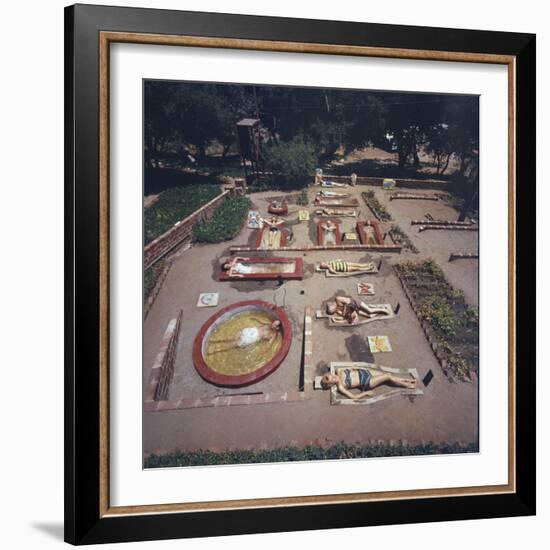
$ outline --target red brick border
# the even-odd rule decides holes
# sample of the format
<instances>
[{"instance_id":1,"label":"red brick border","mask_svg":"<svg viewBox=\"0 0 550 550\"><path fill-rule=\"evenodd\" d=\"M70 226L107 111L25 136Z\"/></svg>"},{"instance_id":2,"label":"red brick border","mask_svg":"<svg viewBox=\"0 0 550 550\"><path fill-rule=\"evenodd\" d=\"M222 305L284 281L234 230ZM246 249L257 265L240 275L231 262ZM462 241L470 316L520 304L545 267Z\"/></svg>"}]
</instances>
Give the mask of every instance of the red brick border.
<instances>
[{"instance_id":1,"label":"red brick border","mask_svg":"<svg viewBox=\"0 0 550 550\"><path fill-rule=\"evenodd\" d=\"M436 358L442 369L444 374L451 382L455 380L448 367L448 363L444 353L439 350L437 340L433 335L428 322L423 319L419 309L406 283L400 273L394 269L409 303L418 320L428 342Z\"/></svg>"},{"instance_id":2,"label":"red brick border","mask_svg":"<svg viewBox=\"0 0 550 550\"><path fill-rule=\"evenodd\" d=\"M143 311L143 316L145 320L156 299L165 280L172 265L172 262L169 258L163 267L161 272L156 279L155 284L145 301Z\"/></svg>"},{"instance_id":3,"label":"red brick border","mask_svg":"<svg viewBox=\"0 0 550 550\"><path fill-rule=\"evenodd\" d=\"M244 274L241 276L230 276L228 272L222 269L222 271L219 276L219 281L261 280L276 280L280 279L299 280L303 279L303 262L302 258L265 257L253 257L247 259L247 263L280 263L295 262L295 271L291 273L266 273Z\"/></svg>"},{"instance_id":4,"label":"red brick border","mask_svg":"<svg viewBox=\"0 0 550 550\"><path fill-rule=\"evenodd\" d=\"M357 231L359 235L360 240L363 245L368 245L368 241L364 227L369 225L373 227L375 232L377 241L379 245L384 245L384 240L379 227L378 222L371 220L365 221L358 221L356 225Z\"/></svg>"},{"instance_id":5,"label":"red brick border","mask_svg":"<svg viewBox=\"0 0 550 550\"><path fill-rule=\"evenodd\" d=\"M255 405L281 403L299 402L307 400L311 398L311 393L306 396L306 392L296 390L292 391L273 393L244 394L219 396L210 398L191 398L160 401L149 401L145 403L145 412L160 412L170 410L179 410L199 408L232 406L243 405Z\"/></svg>"},{"instance_id":6,"label":"red brick border","mask_svg":"<svg viewBox=\"0 0 550 550\"><path fill-rule=\"evenodd\" d=\"M256 239L256 249L263 250L278 250L286 245L288 235L287 231L283 231L284 227L282 224L279 228L280 235L280 247L274 248L265 248L261 247L262 239L263 241L263 236L266 231L270 231L270 227L266 225L260 230L259 229L258 235Z\"/></svg>"},{"instance_id":7,"label":"red brick border","mask_svg":"<svg viewBox=\"0 0 550 550\"><path fill-rule=\"evenodd\" d=\"M341 245L341 229L340 231L341 224L341 220L334 218L325 218L316 222L317 228L317 245L325 247L332 248L332 246L324 244L322 224L326 223L330 221L336 225L335 235L336 245Z\"/></svg>"},{"instance_id":8,"label":"red brick border","mask_svg":"<svg viewBox=\"0 0 550 550\"><path fill-rule=\"evenodd\" d=\"M306 252L311 251L332 251L336 250L351 251L372 251L377 252L400 253L402 249L401 245L390 244L376 245L365 245L361 244L357 245L342 244L334 246L317 246L319 245L304 246L282 247L276 250L279 252L298 252L302 251ZM262 251L268 249L259 249L247 246L230 246L230 254L241 253L246 253Z\"/></svg>"},{"instance_id":9,"label":"red brick border","mask_svg":"<svg viewBox=\"0 0 550 550\"><path fill-rule=\"evenodd\" d=\"M292 340L292 331L289 319L284 311L273 304L259 300L250 300L235 303L223 308L209 318L199 331L194 341L192 353L193 362L197 371L206 381L219 386L240 387L252 384L260 381L277 369L287 356ZM231 311L235 311L247 306L255 306L259 308L268 310L281 321L283 340L280 350L271 360L262 367L250 373L238 376L225 375L212 370L205 361L202 354L202 347L204 338L207 332L220 317Z\"/></svg>"},{"instance_id":10,"label":"red brick border","mask_svg":"<svg viewBox=\"0 0 550 550\"><path fill-rule=\"evenodd\" d=\"M355 208L359 207L359 201L355 198L326 198L328 197L321 198L317 197L314 201L314 205L318 206L348 208Z\"/></svg>"}]
</instances>

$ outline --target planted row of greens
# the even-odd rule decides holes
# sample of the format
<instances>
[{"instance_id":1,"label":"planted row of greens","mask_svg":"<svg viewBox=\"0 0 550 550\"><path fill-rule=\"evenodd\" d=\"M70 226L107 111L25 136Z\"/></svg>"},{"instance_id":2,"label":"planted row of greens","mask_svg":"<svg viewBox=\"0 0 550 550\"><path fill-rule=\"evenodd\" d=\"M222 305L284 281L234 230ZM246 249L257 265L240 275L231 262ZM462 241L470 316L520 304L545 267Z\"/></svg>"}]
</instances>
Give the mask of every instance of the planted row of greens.
<instances>
[{"instance_id":1,"label":"planted row of greens","mask_svg":"<svg viewBox=\"0 0 550 550\"><path fill-rule=\"evenodd\" d=\"M391 237L395 244L399 244L405 249L410 251L415 254L419 252L417 248L413 243L405 232L397 225L392 225L390 232Z\"/></svg>"},{"instance_id":2,"label":"planted row of greens","mask_svg":"<svg viewBox=\"0 0 550 550\"><path fill-rule=\"evenodd\" d=\"M369 190L361 194L365 202L370 209L378 220L384 222L392 220L390 213L386 209L377 199L373 190Z\"/></svg>"},{"instance_id":3,"label":"planted row of greens","mask_svg":"<svg viewBox=\"0 0 550 550\"><path fill-rule=\"evenodd\" d=\"M158 200L144 212L144 243L145 245L152 241L173 227L177 222L182 220L213 199L220 194L220 189L218 185L202 184L196 184L170 188L160 194Z\"/></svg>"},{"instance_id":4,"label":"planted row of greens","mask_svg":"<svg viewBox=\"0 0 550 550\"><path fill-rule=\"evenodd\" d=\"M251 207L251 201L246 197L230 197L218 206L211 218L195 225L193 229L193 237L196 242L215 243L233 239L240 232L246 219L248 211Z\"/></svg>"},{"instance_id":5,"label":"planted row of greens","mask_svg":"<svg viewBox=\"0 0 550 550\"><path fill-rule=\"evenodd\" d=\"M290 446L261 450L229 450L222 452L215 452L207 450L200 450L188 452L178 452L160 455L151 455L144 460L144 468L176 467L206 465L239 464L342 459L399 456L407 456L467 453L477 452L478 448L476 444L443 443L445 444L428 443L417 445L406 445L402 444L394 445L383 444L367 445L353 444L341 442L329 447L322 447L318 445L309 445L303 448Z\"/></svg>"},{"instance_id":6,"label":"planted row of greens","mask_svg":"<svg viewBox=\"0 0 550 550\"><path fill-rule=\"evenodd\" d=\"M429 259L422 262L405 261L398 263L395 267L410 292L422 319L428 322L433 331L438 343L438 348L444 355L447 361L448 367L457 378L464 381L471 380L474 374L478 372L479 352L479 320L477 308L468 305L465 301L463 292L455 289L447 282L440 267L433 260Z\"/></svg>"}]
</instances>

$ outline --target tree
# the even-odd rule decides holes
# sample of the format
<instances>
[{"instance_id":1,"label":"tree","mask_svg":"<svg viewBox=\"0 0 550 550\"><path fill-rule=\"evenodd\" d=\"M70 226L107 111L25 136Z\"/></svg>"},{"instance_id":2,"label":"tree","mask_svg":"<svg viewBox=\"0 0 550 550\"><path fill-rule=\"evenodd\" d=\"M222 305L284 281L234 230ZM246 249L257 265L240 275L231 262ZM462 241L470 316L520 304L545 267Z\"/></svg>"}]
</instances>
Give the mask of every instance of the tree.
<instances>
[{"instance_id":1,"label":"tree","mask_svg":"<svg viewBox=\"0 0 550 550\"><path fill-rule=\"evenodd\" d=\"M290 141L272 145L266 149L266 166L268 170L272 172L272 179L283 188L289 189L306 185L316 166L317 157L314 146L306 142L300 137L295 137Z\"/></svg>"}]
</instances>

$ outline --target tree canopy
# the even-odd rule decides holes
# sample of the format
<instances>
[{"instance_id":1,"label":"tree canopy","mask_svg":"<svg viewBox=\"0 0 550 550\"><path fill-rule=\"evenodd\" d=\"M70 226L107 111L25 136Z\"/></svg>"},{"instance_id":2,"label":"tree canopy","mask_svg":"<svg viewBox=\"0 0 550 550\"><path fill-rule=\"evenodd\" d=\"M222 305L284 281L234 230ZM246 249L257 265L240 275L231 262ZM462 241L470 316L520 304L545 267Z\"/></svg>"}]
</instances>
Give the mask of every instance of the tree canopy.
<instances>
[{"instance_id":1,"label":"tree canopy","mask_svg":"<svg viewBox=\"0 0 550 550\"><path fill-rule=\"evenodd\" d=\"M460 172L463 176L478 161L478 96L442 94L391 92L257 85L222 84L147 80L144 85L144 125L145 161L148 167L157 167L159 159L172 156L183 161L191 154L200 158L205 156L210 145L218 144L224 157L236 143L235 123L240 119L247 117L260 118L271 150L280 155L283 150L274 146L284 143L300 145L301 151L313 149L318 161L330 160L338 150L346 152L371 144L396 153L399 167L418 168L420 151L431 156L437 174L445 173L453 154L459 162Z\"/></svg>"}]
</instances>

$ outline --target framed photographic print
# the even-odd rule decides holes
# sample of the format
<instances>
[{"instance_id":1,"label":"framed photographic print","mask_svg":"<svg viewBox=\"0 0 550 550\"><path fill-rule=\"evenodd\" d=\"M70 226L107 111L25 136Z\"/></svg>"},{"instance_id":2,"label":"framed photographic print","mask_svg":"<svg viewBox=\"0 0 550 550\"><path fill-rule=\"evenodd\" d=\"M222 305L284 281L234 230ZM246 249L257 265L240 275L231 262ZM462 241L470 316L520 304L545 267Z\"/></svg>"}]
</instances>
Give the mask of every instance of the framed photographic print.
<instances>
[{"instance_id":1,"label":"framed photographic print","mask_svg":"<svg viewBox=\"0 0 550 550\"><path fill-rule=\"evenodd\" d=\"M81 5L66 8L66 483L66 541L81 544L527 515L535 514L535 445L534 276L535 36L524 34Z\"/></svg>"}]
</instances>

